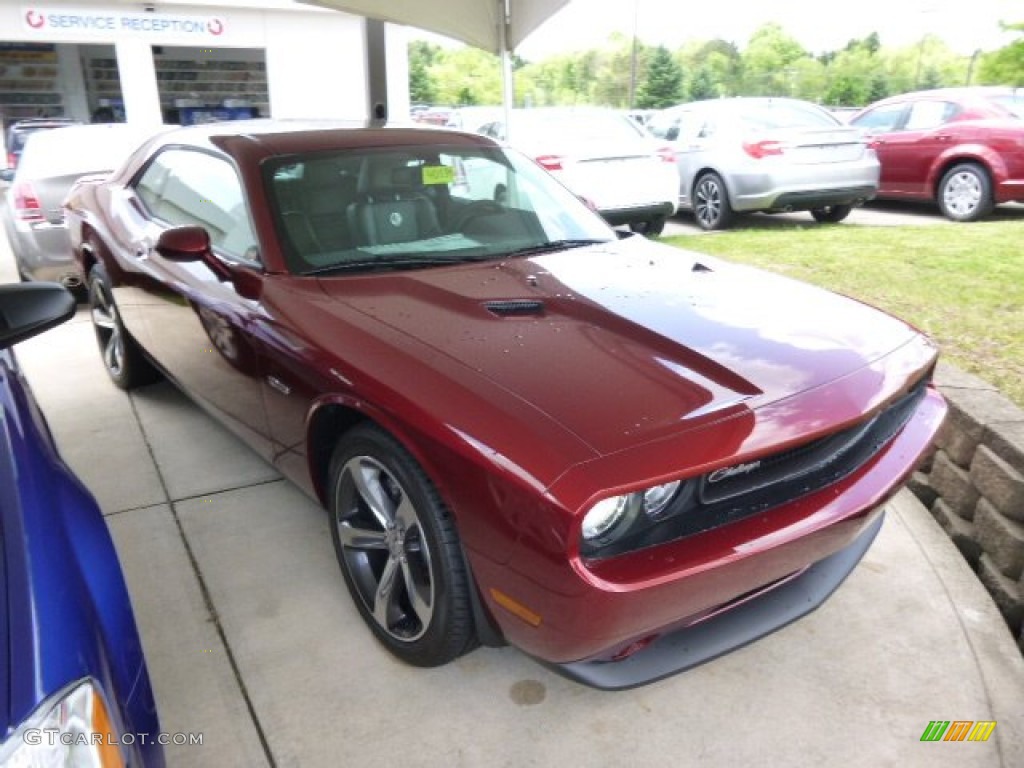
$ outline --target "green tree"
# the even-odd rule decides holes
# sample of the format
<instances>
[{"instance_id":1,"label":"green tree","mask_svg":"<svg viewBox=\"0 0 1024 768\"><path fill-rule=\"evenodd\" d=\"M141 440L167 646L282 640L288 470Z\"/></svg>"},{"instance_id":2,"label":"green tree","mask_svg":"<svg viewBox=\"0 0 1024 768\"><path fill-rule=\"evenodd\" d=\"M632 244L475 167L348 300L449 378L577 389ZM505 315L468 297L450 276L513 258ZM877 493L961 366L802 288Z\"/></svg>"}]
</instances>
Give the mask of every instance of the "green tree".
<instances>
[{"instance_id":1,"label":"green tree","mask_svg":"<svg viewBox=\"0 0 1024 768\"><path fill-rule=\"evenodd\" d=\"M502 99L502 80L500 62L497 56L477 48L467 47L445 51L440 59L431 69L431 73L437 85L438 102L450 105L481 104L500 104Z\"/></svg>"},{"instance_id":2,"label":"green tree","mask_svg":"<svg viewBox=\"0 0 1024 768\"><path fill-rule=\"evenodd\" d=\"M433 103L436 99L437 89L430 72L431 65L440 57L442 50L439 46L420 40L412 40L408 46L410 100L414 103Z\"/></svg>"},{"instance_id":3,"label":"green tree","mask_svg":"<svg viewBox=\"0 0 1024 768\"><path fill-rule=\"evenodd\" d=\"M1018 87L1024 86L1024 34L1003 48L987 54L982 59L979 74L979 81L985 84L997 84L1010 85ZM1024 22L1015 24L1001 24L1004 30L1024 33L1024 26Z\"/></svg>"},{"instance_id":4,"label":"green tree","mask_svg":"<svg viewBox=\"0 0 1024 768\"><path fill-rule=\"evenodd\" d=\"M695 101L716 98L719 94L714 81L711 69L706 66L701 66L694 75L689 88L689 98Z\"/></svg>"},{"instance_id":5,"label":"green tree","mask_svg":"<svg viewBox=\"0 0 1024 768\"><path fill-rule=\"evenodd\" d=\"M743 87L746 95L789 95L792 87L792 67L797 61L809 55L796 40L787 34L778 23L767 23L754 32L742 56L744 72L743 77Z\"/></svg>"},{"instance_id":6,"label":"green tree","mask_svg":"<svg viewBox=\"0 0 1024 768\"><path fill-rule=\"evenodd\" d=\"M642 80L638 80L639 84L636 97L636 107L643 109L659 109L677 104L683 100L683 70L667 48L659 45L652 50L647 63L646 71Z\"/></svg>"}]
</instances>

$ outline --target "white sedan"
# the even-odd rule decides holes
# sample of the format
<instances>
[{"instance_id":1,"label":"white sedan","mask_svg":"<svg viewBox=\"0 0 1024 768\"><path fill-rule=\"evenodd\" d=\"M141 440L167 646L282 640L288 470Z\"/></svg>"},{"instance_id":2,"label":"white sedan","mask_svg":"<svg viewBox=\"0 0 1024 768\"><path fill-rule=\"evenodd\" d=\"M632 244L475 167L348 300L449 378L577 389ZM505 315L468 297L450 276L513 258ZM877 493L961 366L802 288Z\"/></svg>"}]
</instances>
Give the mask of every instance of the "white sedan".
<instances>
[{"instance_id":1,"label":"white sedan","mask_svg":"<svg viewBox=\"0 0 1024 768\"><path fill-rule=\"evenodd\" d=\"M673 148L664 142L658 143L625 114L598 108L538 108L512 111L510 132L499 119L484 125L479 131L485 135L506 141L534 159L603 216L612 225L628 224L633 231L651 235L660 234L668 217L675 213L678 205L679 178Z\"/></svg>"}]
</instances>

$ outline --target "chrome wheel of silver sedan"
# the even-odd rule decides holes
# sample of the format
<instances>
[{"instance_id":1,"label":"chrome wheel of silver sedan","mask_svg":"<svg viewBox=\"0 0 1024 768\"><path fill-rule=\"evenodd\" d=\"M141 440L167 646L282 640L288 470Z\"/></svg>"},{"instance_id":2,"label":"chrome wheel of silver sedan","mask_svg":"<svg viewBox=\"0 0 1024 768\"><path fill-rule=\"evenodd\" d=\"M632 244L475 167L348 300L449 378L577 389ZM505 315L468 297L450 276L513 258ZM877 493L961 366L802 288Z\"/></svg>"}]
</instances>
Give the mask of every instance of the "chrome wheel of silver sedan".
<instances>
[{"instance_id":1,"label":"chrome wheel of silver sedan","mask_svg":"<svg viewBox=\"0 0 1024 768\"><path fill-rule=\"evenodd\" d=\"M991 183L988 173L980 165L973 163L962 163L951 168L943 177L939 185L938 200L940 208L945 216L955 221L965 222L974 221L989 214L994 207Z\"/></svg>"},{"instance_id":2,"label":"chrome wheel of silver sedan","mask_svg":"<svg viewBox=\"0 0 1024 768\"><path fill-rule=\"evenodd\" d=\"M398 442L376 427L364 424L348 433L339 443L331 462L331 487L332 537L346 583L365 622L393 653L409 663L430 667L449 661L470 648L475 637L469 602L469 583L452 519L423 471Z\"/></svg>"},{"instance_id":3,"label":"chrome wheel of silver sedan","mask_svg":"<svg viewBox=\"0 0 1024 768\"><path fill-rule=\"evenodd\" d=\"M693 195L693 209L697 223L702 229L709 230L723 229L729 226L733 217L733 211L729 201L727 189L721 177L714 173L707 173L699 178L694 188Z\"/></svg>"}]
</instances>

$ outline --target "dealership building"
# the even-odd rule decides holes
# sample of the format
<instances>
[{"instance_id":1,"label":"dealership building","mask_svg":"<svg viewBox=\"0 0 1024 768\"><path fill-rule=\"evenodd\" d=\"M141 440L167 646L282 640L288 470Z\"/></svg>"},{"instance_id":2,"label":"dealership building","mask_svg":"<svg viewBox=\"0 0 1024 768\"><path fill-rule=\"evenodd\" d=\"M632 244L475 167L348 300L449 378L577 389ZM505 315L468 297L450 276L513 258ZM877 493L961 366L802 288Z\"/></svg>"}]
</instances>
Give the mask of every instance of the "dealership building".
<instances>
[{"instance_id":1,"label":"dealership building","mask_svg":"<svg viewBox=\"0 0 1024 768\"><path fill-rule=\"evenodd\" d=\"M138 123L191 123L245 117L360 119L386 112L392 119L408 116L406 28L285 0L246 4L223 0L218 3L21 3L4 0L0 2L0 117L5 125L22 118L63 116L85 121L115 119Z\"/></svg>"}]
</instances>

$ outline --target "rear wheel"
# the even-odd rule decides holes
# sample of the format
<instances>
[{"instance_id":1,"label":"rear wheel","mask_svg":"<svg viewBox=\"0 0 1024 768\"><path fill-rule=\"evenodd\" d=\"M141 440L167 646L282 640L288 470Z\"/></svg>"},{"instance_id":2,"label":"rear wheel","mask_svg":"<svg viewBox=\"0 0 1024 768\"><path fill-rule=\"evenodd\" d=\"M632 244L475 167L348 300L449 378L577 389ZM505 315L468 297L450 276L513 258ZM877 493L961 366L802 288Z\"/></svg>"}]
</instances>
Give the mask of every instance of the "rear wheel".
<instances>
[{"instance_id":1,"label":"rear wheel","mask_svg":"<svg viewBox=\"0 0 1024 768\"><path fill-rule=\"evenodd\" d=\"M991 181L987 172L983 167L975 163L962 163L952 167L943 177L938 188L938 204L943 214L952 221L969 222L977 220L991 213L994 207Z\"/></svg>"},{"instance_id":2,"label":"rear wheel","mask_svg":"<svg viewBox=\"0 0 1024 768\"><path fill-rule=\"evenodd\" d=\"M126 390L152 382L158 378L158 373L145 357L135 340L125 330L115 303L109 278L101 265L97 264L90 270L88 284L88 298L92 321L104 366L113 382L119 387Z\"/></svg>"},{"instance_id":3,"label":"rear wheel","mask_svg":"<svg viewBox=\"0 0 1024 768\"><path fill-rule=\"evenodd\" d=\"M816 221L820 223L839 223L848 217L852 210L852 206L848 205L833 205L812 209L811 214Z\"/></svg>"},{"instance_id":4,"label":"rear wheel","mask_svg":"<svg viewBox=\"0 0 1024 768\"><path fill-rule=\"evenodd\" d=\"M663 232L666 222L666 217L657 217L653 219L641 222L633 222L629 224L630 231L650 237L654 237L658 236Z\"/></svg>"},{"instance_id":5,"label":"rear wheel","mask_svg":"<svg viewBox=\"0 0 1024 768\"><path fill-rule=\"evenodd\" d=\"M443 665L471 649L477 642L471 610L469 578L453 520L432 483L410 454L392 437L374 425L363 424L343 435L331 459L329 508L332 518L332 537L345 582L365 623L392 654L412 665L425 667Z\"/></svg>"},{"instance_id":6,"label":"rear wheel","mask_svg":"<svg viewBox=\"0 0 1024 768\"><path fill-rule=\"evenodd\" d=\"M695 184L693 195L693 208L697 224L704 230L719 230L727 228L731 223L734 217L734 212L729 201L727 188L719 175L715 173L707 173L700 177Z\"/></svg>"}]
</instances>

